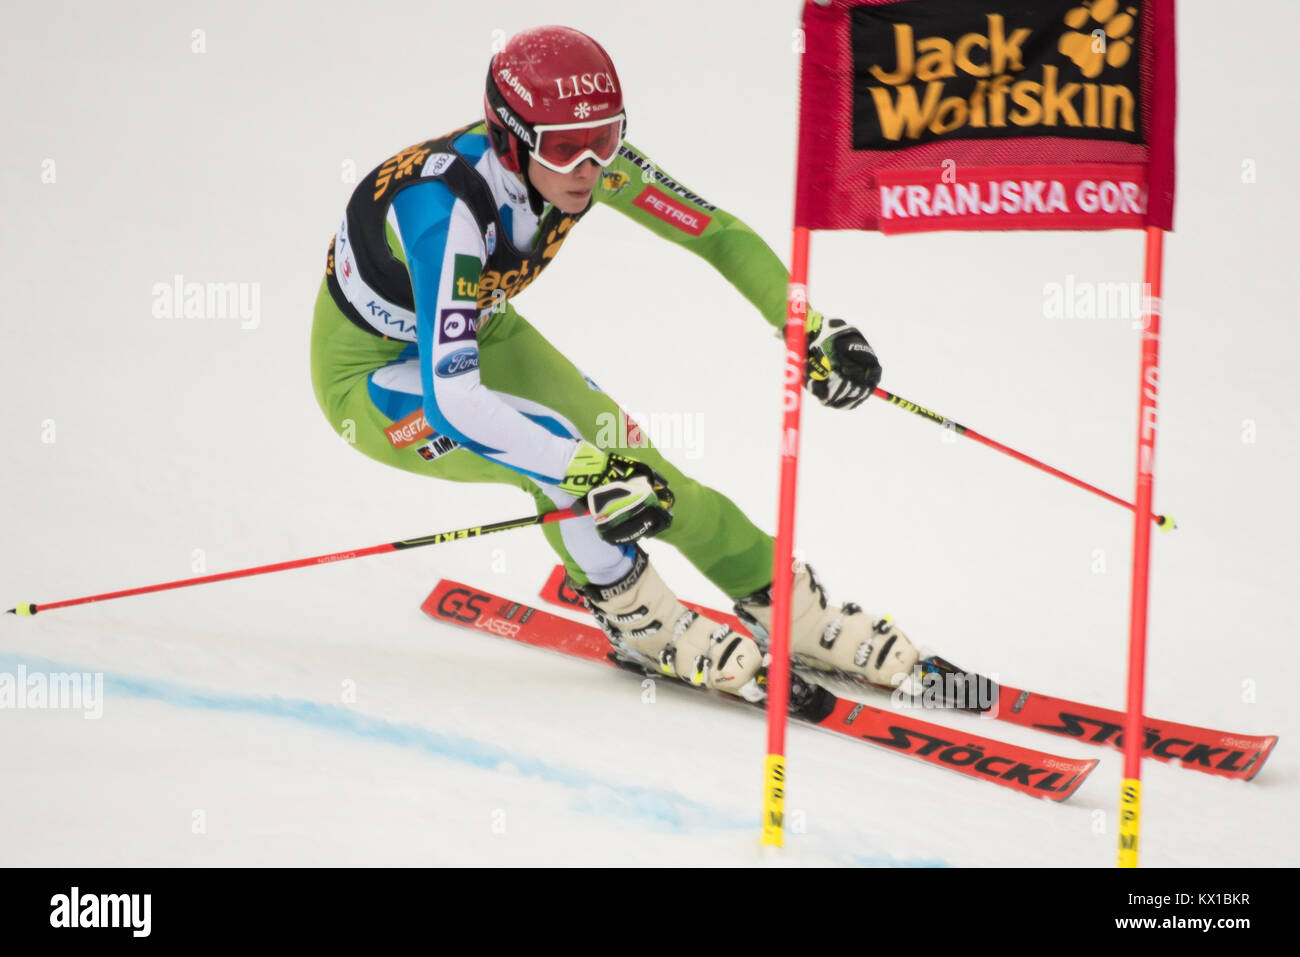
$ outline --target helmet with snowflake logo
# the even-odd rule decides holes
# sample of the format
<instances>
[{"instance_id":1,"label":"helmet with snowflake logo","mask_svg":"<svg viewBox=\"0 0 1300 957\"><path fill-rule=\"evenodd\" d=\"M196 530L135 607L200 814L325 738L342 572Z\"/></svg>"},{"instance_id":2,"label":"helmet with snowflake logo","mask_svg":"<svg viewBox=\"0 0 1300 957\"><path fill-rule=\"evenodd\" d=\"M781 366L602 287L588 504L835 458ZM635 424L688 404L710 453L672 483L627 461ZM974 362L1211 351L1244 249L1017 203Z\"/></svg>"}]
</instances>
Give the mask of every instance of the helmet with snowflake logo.
<instances>
[{"instance_id":1,"label":"helmet with snowflake logo","mask_svg":"<svg viewBox=\"0 0 1300 957\"><path fill-rule=\"evenodd\" d=\"M589 158L606 167L616 156L626 128L621 85L611 59L600 43L578 30L560 26L544 26L513 35L490 62L486 85L485 108L488 132L494 150L505 168L526 178L527 163L534 161L558 173L568 173Z\"/></svg>"}]
</instances>

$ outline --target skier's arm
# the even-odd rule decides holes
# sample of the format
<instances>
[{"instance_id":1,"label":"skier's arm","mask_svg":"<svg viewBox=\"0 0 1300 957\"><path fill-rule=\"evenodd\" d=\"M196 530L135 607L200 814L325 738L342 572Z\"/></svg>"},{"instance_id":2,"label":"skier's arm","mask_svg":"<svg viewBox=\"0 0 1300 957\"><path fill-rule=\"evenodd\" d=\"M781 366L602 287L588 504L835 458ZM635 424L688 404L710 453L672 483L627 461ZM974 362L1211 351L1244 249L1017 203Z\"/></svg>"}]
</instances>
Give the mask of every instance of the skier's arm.
<instances>
[{"instance_id":1,"label":"skier's arm","mask_svg":"<svg viewBox=\"0 0 1300 957\"><path fill-rule=\"evenodd\" d=\"M485 255L483 240L471 213L441 182L413 186L398 194L393 204L411 278L417 317L417 342L420 355L425 415L430 425L478 454L547 483L560 483L579 444L575 439L556 435L517 411L481 382L476 332L479 316L475 294L465 291L476 284Z\"/></svg>"},{"instance_id":2,"label":"skier's arm","mask_svg":"<svg viewBox=\"0 0 1300 957\"><path fill-rule=\"evenodd\" d=\"M658 234L704 257L756 307L767 321L779 330L785 325L788 271L770 247L742 221L708 202L664 172L631 145L624 142L615 160L604 170L595 196ZM875 354L861 333L841 320L831 320L823 327L823 316L809 306L807 313L809 359L804 385L823 404L837 408L854 408L867 398L879 382L882 371Z\"/></svg>"},{"instance_id":3,"label":"skier's arm","mask_svg":"<svg viewBox=\"0 0 1300 957\"><path fill-rule=\"evenodd\" d=\"M614 208L661 236L680 245L707 260L746 297L772 326L781 329L785 323L788 271L775 253L745 222L701 198L661 169L626 141L613 162L605 169L595 192L596 199Z\"/></svg>"}]
</instances>

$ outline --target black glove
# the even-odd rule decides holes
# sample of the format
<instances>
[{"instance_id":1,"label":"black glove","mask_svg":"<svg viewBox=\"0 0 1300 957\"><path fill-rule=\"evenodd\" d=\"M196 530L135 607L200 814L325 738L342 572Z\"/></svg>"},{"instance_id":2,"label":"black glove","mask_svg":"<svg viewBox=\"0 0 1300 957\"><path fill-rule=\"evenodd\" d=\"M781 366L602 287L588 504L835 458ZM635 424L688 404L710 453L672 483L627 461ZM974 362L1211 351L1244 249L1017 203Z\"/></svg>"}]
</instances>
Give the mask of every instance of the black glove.
<instances>
[{"instance_id":1,"label":"black glove","mask_svg":"<svg viewBox=\"0 0 1300 957\"><path fill-rule=\"evenodd\" d=\"M868 398L880 382L882 369L875 352L859 330L840 319L830 319L823 323L815 319L808 324L808 357L805 386L824 405L834 408L855 408Z\"/></svg>"}]
</instances>

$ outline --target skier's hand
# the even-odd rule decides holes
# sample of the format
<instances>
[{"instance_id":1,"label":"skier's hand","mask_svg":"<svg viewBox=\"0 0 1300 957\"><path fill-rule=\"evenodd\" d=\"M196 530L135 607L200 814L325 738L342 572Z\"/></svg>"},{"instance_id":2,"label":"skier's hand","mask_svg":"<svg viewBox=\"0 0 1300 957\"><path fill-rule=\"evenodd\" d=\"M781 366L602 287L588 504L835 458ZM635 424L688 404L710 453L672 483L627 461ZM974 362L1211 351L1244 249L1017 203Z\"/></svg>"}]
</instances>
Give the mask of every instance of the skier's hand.
<instances>
[{"instance_id":1,"label":"skier's hand","mask_svg":"<svg viewBox=\"0 0 1300 957\"><path fill-rule=\"evenodd\" d=\"M823 320L819 314L810 311L807 327L808 357L805 386L823 404L833 408L855 408L869 397L881 380L882 369L875 353L861 332L841 319Z\"/></svg>"},{"instance_id":2,"label":"skier's hand","mask_svg":"<svg viewBox=\"0 0 1300 957\"><path fill-rule=\"evenodd\" d=\"M671 526L674 498L665 479L647 465L619 454L607 454L585 441L580 443L558 487L569 494L585 498L597 532L606 541L619 546L641 538L655 535Z\"/></svg>"}]
</instances>

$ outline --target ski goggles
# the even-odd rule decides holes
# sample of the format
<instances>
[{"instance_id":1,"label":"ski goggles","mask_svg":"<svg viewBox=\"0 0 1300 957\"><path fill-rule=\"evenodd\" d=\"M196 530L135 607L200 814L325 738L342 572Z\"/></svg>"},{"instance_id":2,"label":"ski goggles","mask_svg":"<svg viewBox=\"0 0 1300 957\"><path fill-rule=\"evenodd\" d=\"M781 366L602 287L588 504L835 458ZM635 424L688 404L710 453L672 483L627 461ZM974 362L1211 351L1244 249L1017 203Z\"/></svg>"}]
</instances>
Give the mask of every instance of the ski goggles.
<instances>
[{"instance_id":1,"label":"ski goggles","mask_svg":"<svg viewBox=\"0 0 1300 957\"><path fill-rule=\"evenodd\" d=\"M549 170L563 174L571 172L589 157L603 167L608 166L616 156L624 135L625 117L622 113L614 117L585 122L534 126L537 142L530 156Z\"/></svg>"}]
</instances>

